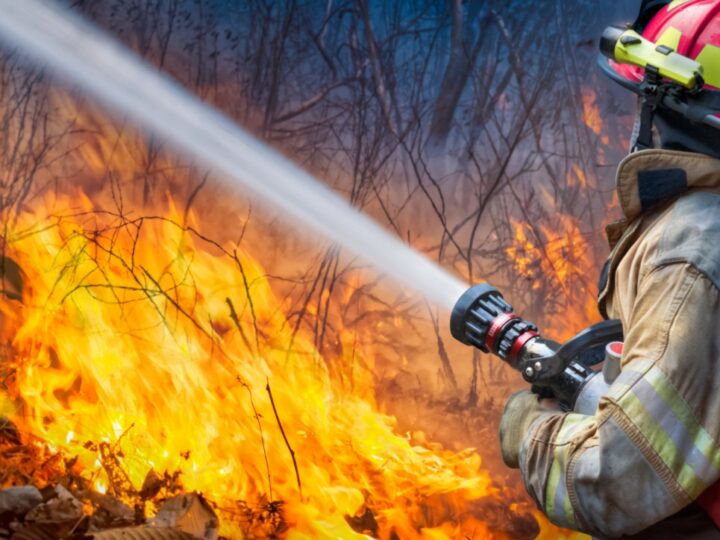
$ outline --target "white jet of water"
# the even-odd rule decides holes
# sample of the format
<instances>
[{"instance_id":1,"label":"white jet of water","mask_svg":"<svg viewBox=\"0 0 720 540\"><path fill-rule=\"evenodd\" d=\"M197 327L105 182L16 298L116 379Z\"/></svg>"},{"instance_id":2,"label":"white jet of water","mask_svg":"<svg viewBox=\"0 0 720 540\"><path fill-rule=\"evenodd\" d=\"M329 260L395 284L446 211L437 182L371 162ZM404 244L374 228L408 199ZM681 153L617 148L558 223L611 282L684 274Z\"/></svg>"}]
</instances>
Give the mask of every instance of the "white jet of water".
<instances>
[{"instance_id":1,"label":"white jet of water","mask_svg":"<svg viewBox=\"0 0 720 540\"><path fill-rule=\"evenodd\" d=\"M280 209L383 270L387 275L413 288L429 299L450 309L466 288L465 284L389 233L306 172L235 124L230 118L203 102L122 45L67 9L45 0L0 0L0 37L45 62L59 74L78 84L104 102L166 140L179 150L191 154L229 181L245 186Z\"/></svg>"}]
</instances>

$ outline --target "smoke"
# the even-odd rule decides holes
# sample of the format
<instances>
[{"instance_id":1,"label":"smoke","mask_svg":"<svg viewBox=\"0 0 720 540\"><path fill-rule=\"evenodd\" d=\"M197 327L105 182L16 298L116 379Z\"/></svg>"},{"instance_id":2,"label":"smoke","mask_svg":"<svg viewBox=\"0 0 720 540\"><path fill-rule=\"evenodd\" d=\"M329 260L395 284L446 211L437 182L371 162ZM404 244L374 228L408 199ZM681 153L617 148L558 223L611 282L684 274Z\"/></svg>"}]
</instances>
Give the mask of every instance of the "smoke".
<instances>
[{"instance_id":1,"label":"smoke","mask_svg":"<svg viewBox=\"0 0 720 540\"><path fill-rule=\"evenodd\" d=\"M47 64L53 70L84 89L118 112L125 115L173 145L178 150L192 155L217 172L230 184L245 188L312 229L372 263L392 278L414 289L432 301L450 309L466 287L463 283L396 238L307 173L236 125L232 120L191 94L175 81L162 74L121 45L82 19L58 6L38 0L0 0L3 16L0 20L0 36L10 44L20 47Z\"/></svg>"}]
</instances>

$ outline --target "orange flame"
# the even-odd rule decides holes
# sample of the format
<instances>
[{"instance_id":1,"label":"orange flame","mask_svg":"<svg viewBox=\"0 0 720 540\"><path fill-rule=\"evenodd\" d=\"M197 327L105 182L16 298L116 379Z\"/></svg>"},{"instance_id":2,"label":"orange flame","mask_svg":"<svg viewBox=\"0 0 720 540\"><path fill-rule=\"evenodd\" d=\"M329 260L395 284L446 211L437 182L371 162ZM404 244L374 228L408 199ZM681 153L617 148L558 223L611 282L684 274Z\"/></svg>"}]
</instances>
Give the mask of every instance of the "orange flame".
<instances>
[{"instance_id":1,"label":"orange flame","mask_svg":"<svg viewBox=\"0 0 720 540\"><path fill-rule=\"evenodd\" d=\"M603 145L609 145L609 137L604 132L604 125L600 108L597 103L597 92L591 87L585 86L581 88L581 97L583 113L583 122L595 135L599 136Z\"/></svg>"},{"instance_id":2,"label":"orange flame","mask_svg":"<svg viewBox=\"0 0 720 540\"><path fill-rule=\"evenodd\" d=\"M555 339L564 340L570 337L583 328L597 321L599 317L592 289L594 285L592 278L596 273L591 244L582 232L576 219L567 215L559 215L554 227L542 226L534 227L527 223L514 222L515 237L514 244L505 250L520 276L528 281L531 288L536 291L541 292L541 296L554 302L548 302L546 307L559 313L562 317L552 317L552 313L547 313L548 317L543 330L548 336L552 335ZM566 323L572 320L572 326Z\"/></svg>"},{"instance_id":3,"label":"orange flame","mask_svg":"<svg viewBox=\"0 0 720 540\"><path fill-rule=\"evenodd\" d=\"M87 441L114 443L123 449L122 464L137 489L149 470L180 471L186 489L197 490L226 508L235 500L283 499L293 534L322 538L363 538L345 520L371 502L381 529L408 538L447 538L472 529L488 537L487 526L462 507L491 493L491 482L476 453L426 449L393 432L394 420L376 411L361 377L357 393L340 392L309 337L293 334L258 263L234 246L212 246L178 225L183 220L172 204L162 217L128 219L101 211L81 192L73 198L56 198L22 217L11 243L15 258L27 274L29 287L22 304L9 300L1 303L14 333L2 337L12 339L16 380L11 393L19 409L16 419L24 428L67 453L79 456L80 464L101 492L110 484ZM269 383L284 428L298 457L304 491L301 497L291 460L265 389ZM435 497L456 510L428 521L422 500ZM225 534L241 538L230 509L224 514Z\"/></svg>"},{"instance_id":4,"label":"orange flame","mask_svg":"<svg viewBox=\"0 0 720 540\"><path fill-rule=\"evenodd\" d=\"M0 394L0 413L10 417L27 435L41 439L48 450L77 458L75 469L101 493L114 489L96 448L102 443L113 445L130 483L138 490L149 471L178 473L184 489L199 491L217 505L224 535L236 539L252 535L243 519L244 505L283 500L288 538L369 538L351 519L371 509L379 538L507 538L509 534L494 529L482 504L488 499L499 501L501 496L474 450L452 452L428 441L423 433L396 434L394 418L379 412L374 400L374 349L351 328L338 330L340 344L331 357L323 358L313 344L313 336L294 331L286 315L288 304L276 298L261 264L236 244L211 242L196 217L179 211L176 198L139 216L132 199L108 204L91 186L70 196L49 196L21 213L7 239L13 257L27 275L23 302L0 297L0 338L12 346L2 352L12 376L6 380L7 395ZM139 199L137 176L147 168L184 175L167 179L166 187L184 183L192 173L154 159L142 138L117 131L58 94L53 97L84 130L73 155L90 180L107 178ZM508 250L523 276L538 281L538 270L565 284L582 271L581 255L586 246L575 224L567 219L565 232L541 231L549 251L537 269L537 252L542 247L527 226L516 224L517 244ZM362 275L349 275L344 289L335 292L348 301L363 284ZM536 514L543 538L560 538L561 533ZM297 459L302 492L281 425ZM510 510L527 513L526 503L517 503ZM309 304L308 313L316 312L319 304Z\"/></svg>"}]
</instances>

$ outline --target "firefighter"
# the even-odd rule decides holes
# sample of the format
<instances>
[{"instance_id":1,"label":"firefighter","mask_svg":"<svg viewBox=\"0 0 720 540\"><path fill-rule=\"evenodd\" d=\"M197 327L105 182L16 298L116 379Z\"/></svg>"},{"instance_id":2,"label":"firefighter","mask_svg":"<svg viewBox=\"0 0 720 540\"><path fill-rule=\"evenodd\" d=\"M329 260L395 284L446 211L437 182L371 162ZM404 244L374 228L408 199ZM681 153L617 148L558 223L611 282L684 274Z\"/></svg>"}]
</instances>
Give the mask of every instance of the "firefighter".
<instances>
[{"instance_id":1,"label":"firefighter","mask_svg":"<svg viewBox=\"0 0 720 540\"><path fill-rule=\"evenodd\" d=\"M625 338L621 373L599 405L594 416L565 413L548 406L527 390L513 395L506 405L500 425L501 449L506 465L520 469L527 490L552 523L603 538L701 539L720 538L720 288L720 131L700 124L699 119L665 106L663 102L643 100L639 109L630 155L621 162L617 174L617 190L625 219L607 228L612 253L601 278L599 306L604 316L621 320ZM634 28L666 54L669 49L699 62L703 68L703 106L720 115L720 0L645 0ZM614 78L622 83L639 84L648 74L640 67L612 64Z\"/></svg>"}]
</instances>

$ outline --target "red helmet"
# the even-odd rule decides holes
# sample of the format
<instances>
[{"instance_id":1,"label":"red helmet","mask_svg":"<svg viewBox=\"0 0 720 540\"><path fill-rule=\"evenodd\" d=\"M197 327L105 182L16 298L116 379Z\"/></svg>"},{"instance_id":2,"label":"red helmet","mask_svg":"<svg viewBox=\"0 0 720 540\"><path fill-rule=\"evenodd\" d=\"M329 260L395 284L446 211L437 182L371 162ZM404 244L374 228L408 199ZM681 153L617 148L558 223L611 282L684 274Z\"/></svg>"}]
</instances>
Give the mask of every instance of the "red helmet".
<instances>
[{"instance_id":1,"label":"red helmet","mask_svg":"<svg viewBox=\"0 0 720 540\"><path fill-rule=\"evenodd\" d=\"M600 64L603 69L612 79L641 96L642 112L638 118L639 138L634 146L638 149L653 147L657 142L664 148L698 152L720 157L720 40L720 0L643 0L640 14L632 29L613 27L607 29L601 41L601 50L610 60L602 58ZM654 127L659 137L652 135Z\"/></svg>"}]
</instances>

